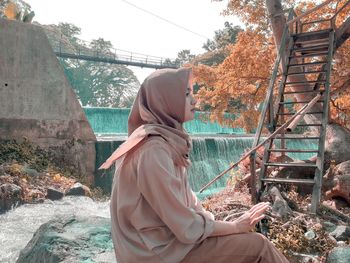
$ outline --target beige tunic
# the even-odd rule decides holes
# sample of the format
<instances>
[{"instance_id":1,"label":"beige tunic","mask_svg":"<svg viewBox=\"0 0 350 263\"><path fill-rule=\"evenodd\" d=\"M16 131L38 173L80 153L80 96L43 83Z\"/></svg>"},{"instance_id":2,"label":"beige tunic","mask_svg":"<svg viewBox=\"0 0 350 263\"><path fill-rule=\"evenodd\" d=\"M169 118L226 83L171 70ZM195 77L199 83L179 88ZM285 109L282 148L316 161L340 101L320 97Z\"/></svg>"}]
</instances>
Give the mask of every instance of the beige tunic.
<instances>
[{"instance_id":1,"label":"beige tunic","mask_svg":"<svg viewBox=\"0 0 350 263\"><path fill-rule=\"evenodd\" d=\"M173 160L173 149L160 135L149 138L129 152L125 158L122 165L116 172L111 199L112 236L116 250L117 263L132 262L180 262L194 246L207 238L213 231L214 220L212 214L204 210L189 186L186 172L184 167L175 166Z\"/></svg>"}]
</instances>

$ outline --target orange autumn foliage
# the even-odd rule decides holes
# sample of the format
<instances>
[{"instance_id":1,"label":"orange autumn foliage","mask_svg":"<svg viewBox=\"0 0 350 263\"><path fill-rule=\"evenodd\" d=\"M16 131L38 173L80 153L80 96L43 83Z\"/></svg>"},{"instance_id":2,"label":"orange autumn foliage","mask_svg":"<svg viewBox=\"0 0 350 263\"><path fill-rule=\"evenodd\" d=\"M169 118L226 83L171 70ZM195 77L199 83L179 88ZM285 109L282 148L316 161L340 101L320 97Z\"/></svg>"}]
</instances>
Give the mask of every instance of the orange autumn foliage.
<instances>
[{"instance_id":1,"label":"orange autumn foliage","mask_svg":"<svg viewBox=\"0 0 350 263\"><path fill-rule=\"evenodd\" d=\"M246 1L230 0L226 10L222 11L224 15L237 15L246 26L246 30L240 33L235 44L228 47L230 53L221 64L212 67L199 64L192 65L196 82L201 87L197 94L199 105L202 109L209 109L211 113L211 120L216 120L223 124L242 127L248 132L252 132L257 126L259 118L259 110L265 97L277 52L274 43L272 32L268 23L269 21L264 0L250 0ZM348 40L335 52L333 69L331 79L331 106L330 117L335 121L350 128L350 102L349 98L350 84L350 40ZM313 21L322 18L330 18L347 1L343 0L333 2L304 18L303 21ZM302 1L294 8L299 15L316 6L318 1ZM350 5L338 14L336 21L337 28L350 16ZM331 23L327 23L320 23L313 27L305 26L304 30L311 31L328 28ZM224 113L232 113L236 115L236 120L225 120ZM294 1L283 1L285 8L290 8Z\"/></svg>"}]
</instances>

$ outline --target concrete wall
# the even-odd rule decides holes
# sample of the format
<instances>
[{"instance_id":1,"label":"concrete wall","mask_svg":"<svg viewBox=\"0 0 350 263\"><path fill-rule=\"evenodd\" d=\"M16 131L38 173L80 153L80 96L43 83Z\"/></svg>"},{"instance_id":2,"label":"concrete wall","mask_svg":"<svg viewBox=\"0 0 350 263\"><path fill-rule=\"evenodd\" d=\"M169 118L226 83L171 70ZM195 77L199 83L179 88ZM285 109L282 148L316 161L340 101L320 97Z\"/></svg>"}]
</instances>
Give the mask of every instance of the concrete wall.
<instances>
[{"instance_id":1,"label":"concrete wall","mask_svg":"<svg viewBox=\"0 0 350 263\"><path fill-rule=\"evenodd\" d=\"M93 178L95 166L95 144L96 138L74 93L53 51L45 34L41 28L34 25L0 19L0 139L20 139L25 137L42 147L52 147L63 154L66 160L71 160L83 175Z\"/></svg>"}]
</instances>

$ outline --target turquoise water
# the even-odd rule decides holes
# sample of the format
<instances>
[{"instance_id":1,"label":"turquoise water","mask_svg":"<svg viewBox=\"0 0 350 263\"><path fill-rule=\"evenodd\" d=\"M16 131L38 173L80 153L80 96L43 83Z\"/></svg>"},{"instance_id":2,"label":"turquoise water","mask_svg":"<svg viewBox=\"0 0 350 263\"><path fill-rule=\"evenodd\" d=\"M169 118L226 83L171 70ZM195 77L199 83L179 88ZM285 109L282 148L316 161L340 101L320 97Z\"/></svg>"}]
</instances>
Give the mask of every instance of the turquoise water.
<instances>
[{"instance_id":1,"label":"turquoise water","mask_svg":"<svg viewBox=\"0 0 350 263\"><path fill-rule=\"evenodd\" d=\"M113 108L101 108L85 107L83 108L93 130L97 134L105 135L112 134L127 134L127 122L130 111L131 110L127 108L123 109ZM220 125L216 122L210 122L206 121L207 117L206 113L202 112L196 112L195 119L189 122L185 123L185 129L191 134L243 134L244 130L241 128L236 128L224 127Z\"/></svg>"},{"instance_id":2,"label":"turquoise water","mask_svg":"<svg viewBox=\"0 0 350 263\"><path fill-rule=\"evenodd\" d=\"M217 175L227 168L233 163L239 160L247 150L251 148L253 141L253 137L193 137L193 148L190 157L192 164L188 170L189 178L189 182L193 190L197 191ZM103 140L101 136L96 144L96 167L99 167L111 154L120 144L124 142L125 138L111 137L107 140ZM96 172L95 182L97 186L100 186L106 193L110 193L112 179L114 171L112 169L107 171L104 176L100 171ZM317 147L313 140L287 140L287 147L291 149L299 149L303 148L314 149ZM208 195L213 191L217 191L216 189L224 187L226 185L229 174L228 174L213 184L207 192ZM314 155L311 153L291 153L288 155L294 159L308 159Z\"/></svg>"},{"instance_id":3,"label":"turquoise water","mask_svg":"<svg viewBox=\"0 0 350 263\"><path fill-rule=\"evenodd\" d=\"M252 147L254 137L245 135L242 128L235 128L223 127L216 123L205 122L205 113L196 113L195 120L185 123L185 128L191 135L193 143L193 148L190 157L192 164L188 171L190 184L194 191L198 191L213 178L242 157L244 153ZM111 154L119 145L125 141L127 132L127 119L131 109L101 108L91 108L85 107L84 110L89 121L98 139L96 146L96 167L99 167ZM105 172L97 171L95 175L95 183L103 189L105 193L110 193L113 174L114 174L113 168ZM313 140L286 140L287 148L294 149L315 149L317 146ZM221 189L227 184L229 173L215 183L204 193L198 196L205 196ZM308 159L314 155L311 153L290 153L289 156L294 159Z\"/></svg>"}]
</instances>

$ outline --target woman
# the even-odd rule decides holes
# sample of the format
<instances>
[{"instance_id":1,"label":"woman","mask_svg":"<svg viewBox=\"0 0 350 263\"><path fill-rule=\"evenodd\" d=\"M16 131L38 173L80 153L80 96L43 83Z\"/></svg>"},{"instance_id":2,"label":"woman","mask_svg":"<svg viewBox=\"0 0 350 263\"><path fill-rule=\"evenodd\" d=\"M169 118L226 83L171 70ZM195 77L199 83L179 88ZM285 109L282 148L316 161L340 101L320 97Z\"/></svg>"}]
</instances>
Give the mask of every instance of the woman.
<instances>
[{"instance_id":1,"label":"woman","mask_svg":"<svg viewBox=\"0 0 350 263\"><path fill-rule=\"evenodd\" d=\"M196 101L193 96L192 89L192 76L191 69L183 68L177 70L173 69L158 70L150 75L141 86L131 111L128 122L129 139L119 147L100 168L106 169L116 162L116 169L111 198L112 236L114 243L118 263L131 262L247 262L288 262L273 246L265 237L256 233L248 233L262 217L268 206L267 202L254 205L251 210L233 222L215 221L212 214L204 210L189 186L187 178L186 169L190 164L188 155L191 147L191 141L189 136L183 128L183 123L193 119Z\"/></svg>"}]
</instances>

